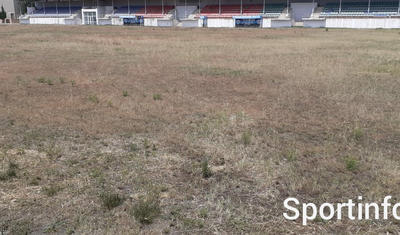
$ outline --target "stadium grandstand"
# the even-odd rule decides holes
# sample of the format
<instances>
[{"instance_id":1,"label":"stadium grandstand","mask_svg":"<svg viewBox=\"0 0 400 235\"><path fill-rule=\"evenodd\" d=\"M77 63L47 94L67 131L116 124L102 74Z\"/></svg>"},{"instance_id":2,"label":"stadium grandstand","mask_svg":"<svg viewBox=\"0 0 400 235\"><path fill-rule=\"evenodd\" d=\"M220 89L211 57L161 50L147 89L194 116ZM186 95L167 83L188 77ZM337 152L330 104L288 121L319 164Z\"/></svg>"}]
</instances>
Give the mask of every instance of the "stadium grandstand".
<instances>
[{"instance_id":1,"label":"stadium grandstand","mask_svg":"<svg viewBox=\"0 0 400 235\"><path fill-rule=\"evenodd\" d=\"M84 0L77 1L72 0L48 0L44 1L36 1L33 7L28 7L27 13L20 17L20 22L26 24L73 24L96 25L125 25L174 27L250 27L273 28L298 26L303 27L352 28L400 28L400 0L288 0L284 1L280 0L187 0Z\"/></svg>"}]
</instances>

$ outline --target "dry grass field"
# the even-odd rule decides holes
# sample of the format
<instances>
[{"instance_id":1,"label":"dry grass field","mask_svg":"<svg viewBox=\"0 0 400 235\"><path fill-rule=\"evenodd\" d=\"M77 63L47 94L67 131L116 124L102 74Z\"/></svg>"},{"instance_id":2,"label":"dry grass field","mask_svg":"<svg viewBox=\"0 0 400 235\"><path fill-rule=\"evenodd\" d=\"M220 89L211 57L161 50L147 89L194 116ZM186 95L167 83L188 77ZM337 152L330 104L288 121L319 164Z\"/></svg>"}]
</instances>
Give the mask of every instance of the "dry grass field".
<instances>
[{"instance_id":1,"label":"dry grass field","mask_svg":"<svg viewBox=\"0 0 400 235\"><path fill-rule=\"evenodd\" d=\"M400 199L400 30L272 29L177 29L133 27L33 26L0 26L0 234L51 233L82 234L157 234L161 233L198 234L220 233L225 234L252 233L270 234L325 233L399 233L400 223L394 219L362 221L338 220L325 221L318 218L305 227L299 221L286 221L283 216L283 199L293 196L304 202L342 202L362 195L366 201L381 201L385 195L393 195L393 201Z\"/></svg>"}]
</instances>

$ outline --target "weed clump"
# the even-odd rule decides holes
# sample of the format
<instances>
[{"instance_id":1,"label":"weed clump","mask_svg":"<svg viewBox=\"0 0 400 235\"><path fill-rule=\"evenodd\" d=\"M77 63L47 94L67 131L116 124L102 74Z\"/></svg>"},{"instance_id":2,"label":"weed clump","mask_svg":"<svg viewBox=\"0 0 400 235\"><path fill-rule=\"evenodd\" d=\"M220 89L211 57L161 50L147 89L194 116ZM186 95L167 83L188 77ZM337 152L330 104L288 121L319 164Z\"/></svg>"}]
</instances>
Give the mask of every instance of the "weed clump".
<instances>
[{"instance_id":1,"label":"weed clump","mask_svg":"<svg viewBox=\"0 0 400 235\"><path fill-rule=\"evenodd\" d=\"M162 100L161 94L156 93L158 94L153 94L153 100L157 100L155 101L159 100Z\"/></svg>"},{"instance_id":2,"label":"weed clump","mask_svg":"<svg viewBox=\"0 0 400 235\"><path fill-rule=\"evenodd\" d=\"M41 77L37 79L38 82L42 84L46 84L50 86L53 85L54 85L54 83L51 79L47 79L43 77Z\"/></svg>"},{"instance_id":3,"label":"weed clump","mask_svg":"<svg viewBox=\"0 0 400 235\"><path fill-rule=\"evenodd\" d=\"M296 161L297 157L296 156L296 151L294 150L288 150L285 154L285 158L290 162Z\"/></svg>"},{"instance_id":4,"label":"weed clump","mask_svg":"<svg viewBox=\"0 0 400 235\"><path fill-rule=\"evenodd\" d=\"M0 173L0 181L4 181L15 177L17 176L18 165L17 164L13 162L9 162L8 169L4 172Z\"/></svg>"},{"instance_id":5,"label":"weed clump","mask_svg":"<svg viewBox=\"0 0 400 235\"><path fill-rule=\"evenodd\" d=\"M151 224L156 217L160 215L161 212L160 205L159 193L154 191L150 191L152 192L147 193L144 197L140 198L138 202L134 205L133 210L133 215L135 219L139 222L143 224Z\"/></svg>"},{"instance_id":6,"label":"weed clump","mask_svg":"<svg viewBox=\"0 0 400 235\"><path fill-rule=\"evenodd\" d=\"M98 104L100 102L97 96L95 95L89 95L88 98L88 100L96 104Z\"/></svg>"},{"instance_id":7,"label":"weed clump","mask_svg":"<svg viewBox=\"0 0 400 235\"><path fill-rule=\"evenodd\" d=\"M355 128L352 133L352 138L356 141L358 142L361 141L362 137L363 137L363 133L362 129L358 128Z\"/></svg>"},{"instance_id":8,"label":"weed clump","mask_svg":"<svg viewBox=\"0 0 400 235\"><path fill-rule=\"evenodd\" d=\"M247 132L242 133L241 139L242 143L246 146L250 145L251 141L251 133L249 131L245 131Z\"/></svg>"},{"instance_id":9,"label":"weed clump","mask_svg":"<svg viewBox=\"0 0 400 235\"><path fill-rule=\"evenodd\" d=\"M203 178L208 178L212 176L212 172L209 166L208 160L206 159L202 161L201 166L202 174Z\"/></svg>"},{"instance_id":10,"label":"weed clump","mask_svg":"<svg viewBox=\"0 0 400 235\"><path fill-rule=\"evenodd\" d=\"M46 83L46 79L43 77L41 77L37 79L38 82L43 84Z\"/></svg>"},{"instance_id":11,"label":"weed clump","mask_svg":"<svg viewBox=\"0 0 400 235\"><path fill-rule=\"evenodd\" d=\"M40 183L41 178L39 177L35 177L31 178L28 184L31 186L38 186Z\"/></svg>"},{"instance_id":12,"label":"weed clump","mask_svg":"<svg viewBox=\"0 0 400 235\"><path fill-rule=\"evenodd\" d=\"M129 146L129 151L132 152L137 152L139 149L138 145L134 143L131 143Z\"/></svg>"},{"instance_id":13,"label":"weed clump","mask_svg":"<svg viewBox=\"0 0 400 235\"><path fill-rule=\"evenodd\" d=\"M345 161L346 169L350 171L354 171L357 170L359 164L358 160L351 156L347 156L345 159Z\"/></svg>"},{"instance_id":14,"label":"weed clump","mask_svg":"<svg viewBox=\"0 0 400 235\"><path fill-rule=\"evenodd\" d=\"M110 210L121 205L125 199L116 193L105 192L100 195L101 203L102 201L103 206L109 210Z\"/></svg>"},{"instance_id":15,"label":"weed clump","mask_svg":"<svg viewBox=\"0 0 400 235\"><path fill-rule=\"evenodd\" d=\"M129 96L128 91L124 90L123 93L123 97L128 97Z\"/></svg>"},{"instance_id":16,"label":"weed clump","mask_svg":"<svg viewBox=\"0 0 400 235\"><path fill-rule=\"evenodd\" d=\"M43 187L42 190L42 191L46 196L51 197L55 196L56 194L62 190L63 189L59 186L55 185L51 185L47 187Z\"/></svg>"}]
</instances>

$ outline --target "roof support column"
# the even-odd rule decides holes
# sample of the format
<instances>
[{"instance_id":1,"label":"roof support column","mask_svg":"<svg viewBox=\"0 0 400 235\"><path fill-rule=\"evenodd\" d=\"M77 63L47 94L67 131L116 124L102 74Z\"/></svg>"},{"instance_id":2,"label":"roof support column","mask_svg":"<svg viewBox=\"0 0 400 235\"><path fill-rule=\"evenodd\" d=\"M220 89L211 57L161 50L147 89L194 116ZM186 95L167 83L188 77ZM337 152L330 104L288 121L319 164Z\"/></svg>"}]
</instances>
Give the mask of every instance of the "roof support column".
<instances>
[{"instance_id":1,"label":"roof support column","mask_svg":"<svg viewBox=\"0 0 400 235\"><path fill-rule=\"evenodd\" d=\"M290 5L289 1L290 0L287 0L287 16L289 16L289 3Z\"/></svg>"},{"instance_id":2,"label":"roof support column","mask_svg":"<svg viewBox=\"0 0 400 235\"><path fill-rule=\"evenodd\" d=\"M263 1L263 14L265 14L265 5L266 1L264 0Z\"/></svg>"},{"instance_id":3,"label":"roof support column","mask_svg":"<svg viewBox=\"0 0 400 235\"><path fill-rule=\"evenodd\" d=\"M398 13L400 16L400 0L399 1Z\"/></svg>"},{"instance_id":4,"label":"roof support column","mask_svg":"<svg viewBox=\"0 0 400 235\"><path fill-rule=\"evenodd\" d=\"M313 2L312 14L311 12L311 17L313 17L314 12L315 8L314 3L315 5L315 0L313 0L312 4Z\"/></svg>"},{"instance_id":5,"label":"roof support column","mask_svg":"<svg viewBox=\"0 0 400 235\"><path fill-rule=\"evenodd\" d=\"M371 0L369 0L368 3L368 15L370 12Z\"/></svg>"}]
</instances>

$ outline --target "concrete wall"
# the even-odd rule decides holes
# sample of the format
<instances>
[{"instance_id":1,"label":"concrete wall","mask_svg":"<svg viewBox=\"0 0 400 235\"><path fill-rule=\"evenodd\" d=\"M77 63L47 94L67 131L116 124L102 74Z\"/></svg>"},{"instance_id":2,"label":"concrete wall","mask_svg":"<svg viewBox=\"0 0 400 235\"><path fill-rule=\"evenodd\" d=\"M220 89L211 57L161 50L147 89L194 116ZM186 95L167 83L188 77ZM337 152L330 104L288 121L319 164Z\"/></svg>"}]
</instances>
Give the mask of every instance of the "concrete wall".
<instances>
[{"instance_id":1,"label":"concrete wall","mask_svg":"<svg viewBox=\"0 0 400 235\"><path fill-rule=\"evenodd\" d=\"M324 19L304 19L303 24L304 27L311 28L324 28L326 25L326 20Z\"/></svg>"},{"instance_id":2,"label":"concrete wall","mask_svg":"<svg viewBox=\"0 0 400 235\"><path fill-rule=\"evenodd\" d=\"M180 21L182 22L182 27L201 27L199 21L203 21L199 19L194 19L196 20L184 20Z\"/></svg>"},{"instance_id":3,"label":"concrete wall","mask_svg":"<svg viewBox=\"0 0 400 235\"><path fill-rule=\"evenodd\" d=\"M114 17L110 19L112 20L111 21L112 25L123 25L123 19L122 18Z\"/></svg>"},{"instance_id":4,"label":"concrete wall","mask_svg":"<svg viewBox=\"0 0 400 235\"><path fill-rule=\"evenodd\" d=\"M99 18L98 21L98 25L112 25L112 20L108 18Z\"/></svg>"},{"instance_id":5,"label":"concrete wall","mask_svg":"<svg viewBox=\"0 0 400 235\"><path fill-rule=\"evenodd\" d=\"M271 19L271 27L274 28L281 28L292 27L292 23L291 19Z\"/></svg>"},{"instance_id":6,"label":"concrete wall","mask_svg":"<svg viewBox=\"0 0 400 235\"><path fill-rule=\"evenodd\" d=\"M41 17L30 17L28 18L20 19L20 22L23 24L52 24L71 25L77 25L82 24L82 20L81 19L77 17L69 18L53 18L47 17L49 18Z\"/></svg>"},{"instance_id":7,"label":"concrete wall","mask_svg":"<svg viewBox=\"0 0 400 235\"><path fill-rule=\"evenodd\" d=\"M32 24L65 24L65 18L53 18L47 17L49 18L41 17L36 17L32 18L32 16L29 20L29 23Z\"/></svg>"},{"instance_id":8,"label":"concrete wall","mask_svg":"<svg viewBox=\"0 0 400 235\"><path fill-rule=\"evenodd\" d=\"M400 28L400 18L327 18L326 21L326 27L329 28L364 28L368 29L383 28Z\"/></svg>"},{"instance_id":9,"label":"concrete wall","mask_svg":"<svg viewBox=\"0 0 400 235\"><path fill-rule=\"evenodd\" d=\"M235 20L232 18L208 18L207 21L207 26L210 27L226 27L231 28L235 27Z\"/></svg>"},{"instance_id":10,"label":"concrete wall","mask_svg":"<svg viewBox=\"0 0 400 235\"><path fill-rule=\"evenodd\" d=\"M269 18L264 18L262 19L262 23L261 27L264 28L271 28L271 19Z\"/></svg>"},{"instance_id":11,"label":"concrete wall","mask_svg":"<svg viewBox=\"0 0 400 235\"><path fill-rule=\"evenodd\" d=\"M144 18L144 26L151 26L155 27L158 26L157 21L159 19L155 18Z\"/></svg>"},{"instance_id":12,"label":"concrete wall","mask_svg":"<svg viewBox=\"0 0 400 235\"><path fill-rule=\"evenodd\" d=\"M19 20L20 24L30 24L30 20L28 18L24 18Z\"/></svg>"},{"instance_id":13,"label":"concrete wall","mask_svg":"<svg viewBox=\"0 0 400 235\"><path fill-rule=\"evenodd\" d=\"M172 27L173 25L173 20L169 19L157 19L157 26L162 27Z\"/></svg>"},{"instance_id":14,"label":"concrete wall","mask_svg":"<svg viewBox=\"0 0 400 235\"><path fill-rule=\"evenodd\" d=\"M69 19L65 19L65 24L68 25L80 25L82 24L82 20L80 18L76 17L77 18Z\"/></svg>"},{"instance_id":15,"label":"concrete wall","mask_svg":"<svg viewBox=\"0 0 400 235\"><path fill-rule=\"evenodd\" d=\"M279 19L263 18L262 21L262 28L277 28L292 27L292 23L291 19Z\"/></svg>"}]
</instances>

